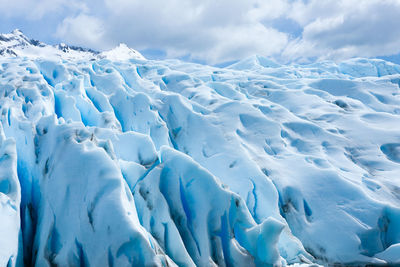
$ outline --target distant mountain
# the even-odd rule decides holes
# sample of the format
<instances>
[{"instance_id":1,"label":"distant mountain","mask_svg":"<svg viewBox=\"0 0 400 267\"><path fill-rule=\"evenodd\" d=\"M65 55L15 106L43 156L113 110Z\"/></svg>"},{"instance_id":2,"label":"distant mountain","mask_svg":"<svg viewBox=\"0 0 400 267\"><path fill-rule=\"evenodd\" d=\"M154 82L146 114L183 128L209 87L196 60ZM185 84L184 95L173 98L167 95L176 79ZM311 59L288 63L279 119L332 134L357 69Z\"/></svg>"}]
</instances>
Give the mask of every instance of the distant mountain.
<instances>
[{"instance_id":1,"label":"distant mountain","mask_svg":"<svg viewBox=\"0 0 400 267\"><path fill-rule=\"evenodd\" d=\"M56 58L89 60L105 58L112 60L138 59L141 60L146 59L139 52L122 44L111 50L103 52L96 51L91 49L84 48L77 46L71 46L63 43L55 45L49 45L37 40L31 39L24 35L20 30L17 29L7 34L0 34L0 56L39 58Z\"/></svg>"}]
</instances>

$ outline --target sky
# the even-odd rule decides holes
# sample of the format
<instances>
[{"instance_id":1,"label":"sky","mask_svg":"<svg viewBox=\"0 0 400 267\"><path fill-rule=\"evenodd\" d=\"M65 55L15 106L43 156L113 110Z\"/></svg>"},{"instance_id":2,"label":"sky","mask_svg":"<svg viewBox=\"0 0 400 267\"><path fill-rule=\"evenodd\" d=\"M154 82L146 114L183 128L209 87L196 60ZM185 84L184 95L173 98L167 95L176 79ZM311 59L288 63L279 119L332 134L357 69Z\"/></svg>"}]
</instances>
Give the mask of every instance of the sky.
<instances>
[{"instance_id":1,"label":"sky","mask_svg":"<svg viewBox=\"0 0 400 267\"><path fill-rule=\"evenodd\" d=\"M113 48L120 43L125 43L150 58L176 58L208 64L217 64L236 61L255 54L271 57L280 62L297 62L304 63L319 60L341 60L354 57L378 57L400 63L400 0L202 0L27 0L0 0L0 32L7 33L17 28L23 31L28 37L52 44L63 42L102 51Z\"/></svg>"}]
</instances>

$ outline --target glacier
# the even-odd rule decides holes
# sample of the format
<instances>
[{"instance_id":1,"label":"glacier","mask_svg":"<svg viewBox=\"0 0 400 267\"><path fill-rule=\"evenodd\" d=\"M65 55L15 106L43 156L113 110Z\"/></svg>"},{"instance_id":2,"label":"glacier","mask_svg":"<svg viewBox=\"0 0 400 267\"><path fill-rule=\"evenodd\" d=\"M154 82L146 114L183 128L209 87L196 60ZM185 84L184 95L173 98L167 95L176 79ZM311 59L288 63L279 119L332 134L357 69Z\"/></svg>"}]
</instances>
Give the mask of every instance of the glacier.
<instances>
[{"instance_id":1,"label":"glacier","mask_svg":"<svg viewBox=\"0 0 400 267\"><path fill-rule=\"evenodd\" d=\"M52 46L27 38L18 30L0 37L0 266L295 266L321 264L356 265L400 265L400 66L383 60L355 58L338 63L326 61L305 65L296 64L282 65L262 56L252 56L227 67L221 68L174 60L147 60L138 52L124 45L103 53L65 45Z\"/></svg>"}]
</instances>

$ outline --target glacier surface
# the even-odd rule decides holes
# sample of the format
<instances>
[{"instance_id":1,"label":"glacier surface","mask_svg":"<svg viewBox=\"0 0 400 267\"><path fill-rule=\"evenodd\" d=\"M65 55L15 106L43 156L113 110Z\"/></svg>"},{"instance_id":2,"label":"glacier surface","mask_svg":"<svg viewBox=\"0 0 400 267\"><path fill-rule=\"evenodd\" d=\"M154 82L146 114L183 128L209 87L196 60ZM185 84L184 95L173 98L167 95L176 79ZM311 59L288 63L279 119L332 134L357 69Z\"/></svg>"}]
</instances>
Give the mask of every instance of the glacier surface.
<instances>
[{"instance_id":1,"label":"glacier surface","mask_svg":"<svg viewBox=\"0 0 400 267\"><path fill-rule=\"evenodd\" d=\"M275 266L305 263L357 265L374 264L400 264L400 66L382 60L354 59L340 63L322 62L306 65L282 65L260 56L253 56L225 68L219 68L174 60L148 61L136 51L123 45L109 52L101 53L61 45L54 47L31 41L16 30L13 34L1 35L0 82L0 266Z\"/></svg>"}]
</instances>

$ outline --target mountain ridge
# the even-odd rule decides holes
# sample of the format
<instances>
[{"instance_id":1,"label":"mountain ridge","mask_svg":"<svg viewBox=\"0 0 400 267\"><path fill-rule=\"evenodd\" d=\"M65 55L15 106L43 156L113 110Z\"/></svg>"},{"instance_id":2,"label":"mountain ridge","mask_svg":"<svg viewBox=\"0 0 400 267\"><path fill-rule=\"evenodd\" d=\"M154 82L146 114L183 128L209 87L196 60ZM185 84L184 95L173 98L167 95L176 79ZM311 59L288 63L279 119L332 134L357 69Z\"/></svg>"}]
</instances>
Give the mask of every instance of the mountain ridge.
<instances>
[{"instance_id":1,"label":"mountain ridge","mask_svg":"<svg viewBox=\"0 0 400 267\"><path fill-rule=\"evenodd\" d=\"M121 44L113 49L106 51L100 52L89 48L85 48L77 46L73 46L62 43L53 45L49 45L35 39L31 39L24 35L22 31L17 28L10 33L6 34L0 34L0 56L22 57L26 56L30 58L50 58L79 59L89 60L106 58L115 59L115 55L118 54L120 58L125 60L130 59L134 59L141 60L145 59L139 52L131 48L128 48L125 44Z\"/></svg>"}]
</instances>

